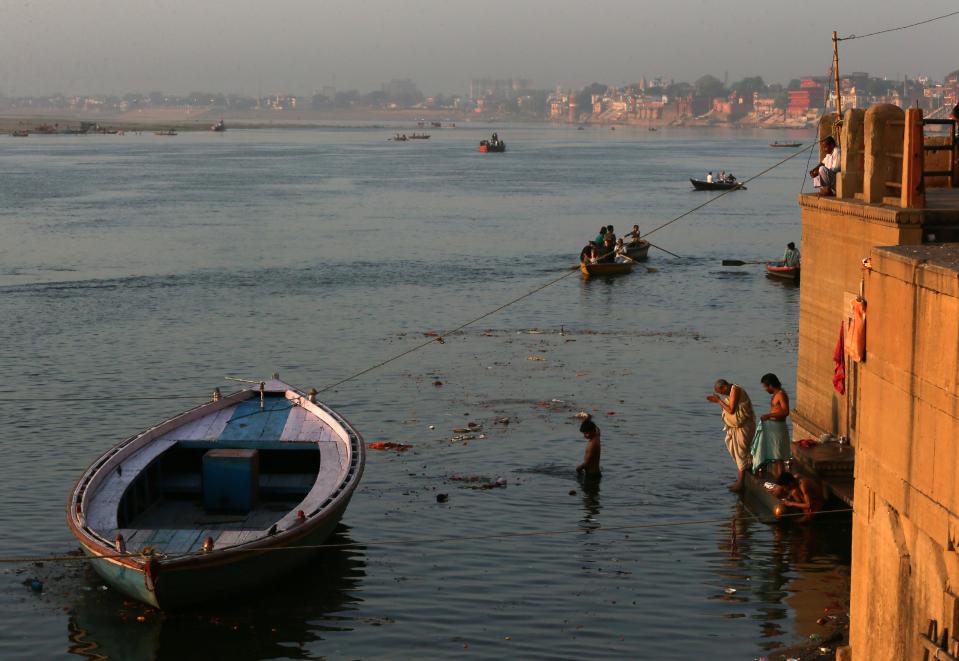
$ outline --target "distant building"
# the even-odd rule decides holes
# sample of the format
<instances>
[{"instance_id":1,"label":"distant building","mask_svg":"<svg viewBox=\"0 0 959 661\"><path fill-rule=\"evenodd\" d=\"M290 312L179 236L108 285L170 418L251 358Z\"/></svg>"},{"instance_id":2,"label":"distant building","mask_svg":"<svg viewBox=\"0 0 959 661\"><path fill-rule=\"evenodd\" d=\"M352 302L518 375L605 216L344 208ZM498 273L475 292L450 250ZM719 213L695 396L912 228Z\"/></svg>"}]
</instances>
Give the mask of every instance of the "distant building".
<instances>
[{"instance_id":1,"label":"distant building","mask_svg":"<svg viewBox=\"0 0 959 661\"><path fill-rule=\"evenodd\" d=\"M470 81L469 96L470 100L486 99L494 101L502 101L511 100L523 95L530 89L530 81L522 78L512 79L475 78Z\"/></svg>"},{"instance_id":2,"label":"distant building","mask_svg":"<svg viewBox=\"0 0 959 661\"><path fill-rule=\"evenodd\" d=\"M424 100L424 96L411 79L394 79L381 85L381 90L385 100L388 104L397 107L410 107L416 105Z\"/></svg>"},{"instance_id":3,"label":"distant building","mask_svg":"<svg viewBox=\"0 0 959 661\"><path fill-rule=\"evenodd\" d=\"M787 117L792 118L805 117L812 110L825 107L826 93L825 79L809 77L801 80L799 90L790 90L787 106Z\"/></svg>"}]
</instances>

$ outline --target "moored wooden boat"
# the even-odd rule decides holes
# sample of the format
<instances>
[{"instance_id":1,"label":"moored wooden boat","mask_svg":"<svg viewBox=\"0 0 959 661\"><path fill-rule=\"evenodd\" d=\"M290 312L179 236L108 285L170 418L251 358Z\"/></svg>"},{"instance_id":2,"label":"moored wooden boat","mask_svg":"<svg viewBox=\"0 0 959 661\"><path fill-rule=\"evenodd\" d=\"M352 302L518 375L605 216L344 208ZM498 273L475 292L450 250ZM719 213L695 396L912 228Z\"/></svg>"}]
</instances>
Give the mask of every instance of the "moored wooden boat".
<instances>
[{"instance_id":1,"label":"moored wooden boat","mask_svg":"<svg viewBox=\"0 0 959 661\"><path fill-rule=\"evenodd\" d=\"M797 148L802 146L802 143L780 143L778 141L769 144L769 147L776 148Z\"/></svg>"},{"instance_id":2,"label":"moored wooden boat","mask_svg":"<svg viewBox=\"0 0 959 661\"><path fill-rule=\"evenodd\" d=\"M708 181L690 178L690 182L695 190L728 190L737 189L746 190L746 187L738 181L731 182L719 181L708 182Z\"/></svg>"},{"instance_id":3,"label":"moored wooden boat","mask_svg":"<svg viewBox=\"0 0 959 661\"><path fill-rule=\"evenodd\" d=\"M212 400L124 440L95 461L82 475L68 498L67 523L99 575L112 587L135 599L159 608L174 608L230 593L265 587L277 577L309 559L317 551L302 547L322 544L339 522L361 477L366 457L361 435L335 411L275 377L261 384Z\"/></svg>"},{"instance_id":4,"label":"moored wooden boat","mask_svg":"<svg viewBox=\"0 0 959 661\"><path fill-rule=\"evenodd\" d=\"M634 264L630 262L620 263L607 263L589 264L581 261L580 265L583 275L587 277L592 276L608 276L626 274L631 273Z\"/></svg>"},{"instance_id":5,"label":"moored wooden boat","mask_svg":"<svg viewBox=\"0 0 959 661\"><path fill-rule=\"evenodd\" d=\"M792 267L784 266L782 262L770 262L766 264L766 272L768 276L782 279L798 283L800 279L801 266Z\"/></svg>"}]
</instances>

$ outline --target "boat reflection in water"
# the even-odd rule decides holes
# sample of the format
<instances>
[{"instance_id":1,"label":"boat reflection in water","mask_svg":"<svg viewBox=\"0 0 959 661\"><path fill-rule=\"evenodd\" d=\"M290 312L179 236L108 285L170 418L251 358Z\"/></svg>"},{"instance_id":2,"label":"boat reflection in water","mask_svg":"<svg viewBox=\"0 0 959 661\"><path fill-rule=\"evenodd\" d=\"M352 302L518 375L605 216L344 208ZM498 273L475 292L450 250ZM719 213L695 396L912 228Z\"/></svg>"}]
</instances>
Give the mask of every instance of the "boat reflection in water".
<instances>
[{"instance_id":1,"label":"boat reflection in water","mask_svg":"<svg viewBox=\"0 0 959 661\"><path fill-rule=\"evenodd\" d=\"M710 599L728 602L730 609L721 616L728 618L751 617L758 622L759 651L765 653L827 634L829 629L818 623L826 614L844 615L848 613L849 577L851 554L851 520L849 515L831 514L807 523L762 523L739 501L726 528L725 540L718 545L723 554L716 561L715 574L725 589Z\"/></svg>"},{"instance_id":2,"label":"boat reflection in water","mask_svg":"<svg viewBox=\"0 0 959 661\"><path fill-rule=\"evenodd\" d=\"M288 575L273 588L266 588L247 599L229 599L207 602L192 609L165 614L133 601L125 600L116 592L88 588L102 583L91 569L88 573L87 584L71 606L68 624L69 653L91 659L159 659L216 658L251 659L296 658L309 655L297 651L300 647L324 639L324 632L347 631L354 629L352 613L362 601L358 590L366 574L365 548L358 547L328 549L320 552L307 570ZM348 529L343 525L328 539L327 544L352 544Z\"/></svg>"}]
</instances>

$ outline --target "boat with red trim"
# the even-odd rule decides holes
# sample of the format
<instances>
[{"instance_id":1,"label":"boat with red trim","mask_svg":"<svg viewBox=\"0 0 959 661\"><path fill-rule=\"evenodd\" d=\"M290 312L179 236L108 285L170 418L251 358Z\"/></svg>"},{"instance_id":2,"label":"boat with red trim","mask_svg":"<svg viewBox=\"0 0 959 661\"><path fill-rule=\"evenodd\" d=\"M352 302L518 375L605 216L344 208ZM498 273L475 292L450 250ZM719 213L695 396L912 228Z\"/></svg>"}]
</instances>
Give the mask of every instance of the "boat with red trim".
<instances>
[{"instance_id":1,"label":"boat with red trim","mask_svg":"<svg viewBox=\"0 0 959 661\"><path fill-rule=\"evenodd\" d=\"M506 151L506 143L499 138L497 133L492 133L490 139L486 140L481 140L479 144L479 151L483 153L501 153Z\"/></svg>"},{"instance_id":2,"label":"boat with red trim","mask_svg":"<svg viewBox=\"0 0 959 661\"><path fill-rule=\"evenodd\" d=\"M767 275L773 277L798 283L800 279L801 266L785 266L783 262L768 262L765 266Z\"/></svg>"},{"instance_id":3,"label":"boat with red trim","mask_svg":"<svg viewBox=\"0 0 959 661\"><path fill-rule=\"evenodd\" d=\"M316 400L315 390L305 394L275 377L222 397L216 389L211 400L132 436L111 448L85 470L70 494L67 507L67 523L98 574L110 586L132 598L161 609L173 609L227 594L268 587L274 579L311 559L340 521L364 471L365 447L359 432L337 412Z\"/></svg>"}]
</instances>

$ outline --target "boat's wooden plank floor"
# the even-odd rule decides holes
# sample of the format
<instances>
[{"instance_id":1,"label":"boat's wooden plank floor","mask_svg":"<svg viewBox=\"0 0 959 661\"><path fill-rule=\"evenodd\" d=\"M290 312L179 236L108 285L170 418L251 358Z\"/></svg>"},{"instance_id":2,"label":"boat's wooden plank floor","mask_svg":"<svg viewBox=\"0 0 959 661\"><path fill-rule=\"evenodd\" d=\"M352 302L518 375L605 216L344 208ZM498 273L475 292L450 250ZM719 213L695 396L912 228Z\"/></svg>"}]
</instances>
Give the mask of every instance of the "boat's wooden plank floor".
<instances>
[{"instance_id":1,"label":"boat's wooden plank floor","mask_svg":"<svg viewBox=\"0 0 959 661\"><path fill-rule=\"evenodd\" d=\"M178 554L198 551L207 537L213 537L216 548L240 544L264 536L271 526L298 504L296 500L262 502L248 514L208 514L199 502L175 500L159 503L136 518L133 523L135 527L114 530L112 534L123 534L128 552L137 553L148 547L167 554Z\"/></svg>"}]
</instances>

